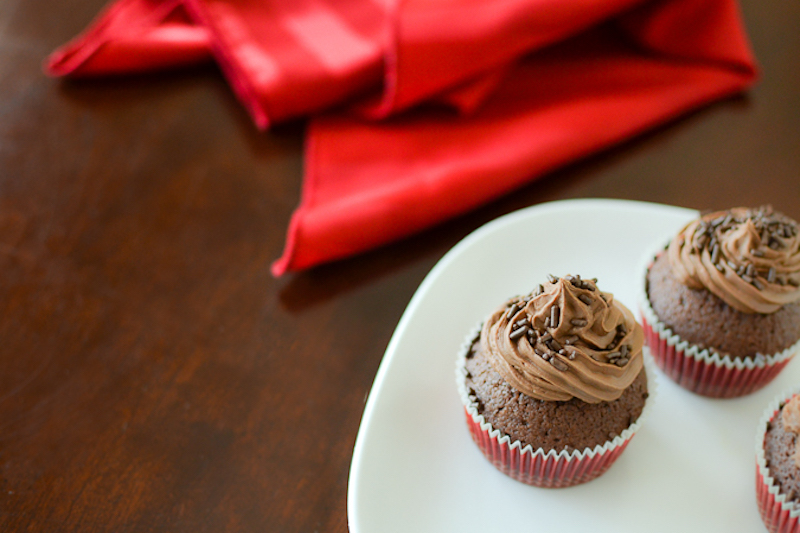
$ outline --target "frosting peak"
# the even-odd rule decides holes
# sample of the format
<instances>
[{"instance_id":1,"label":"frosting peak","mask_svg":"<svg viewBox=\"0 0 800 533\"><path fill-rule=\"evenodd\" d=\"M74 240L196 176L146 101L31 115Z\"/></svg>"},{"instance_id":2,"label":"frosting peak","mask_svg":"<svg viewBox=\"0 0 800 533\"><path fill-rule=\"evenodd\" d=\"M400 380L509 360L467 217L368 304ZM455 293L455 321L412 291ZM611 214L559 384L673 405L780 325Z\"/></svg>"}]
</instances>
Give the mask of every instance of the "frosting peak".
<instances>
[{"instance_id":1,"label":"frosting peak","mask_svg":"<svg viewBox=\"0 0 800 533\"><path fill-rule=\"evenodd\" d=\"M745 313L773 313L786 304L800 300L800 237L797 222L765 206L757 209L739 208L707 214L684 227L671 242L668 248L668 256L671 267L677 279L686 286L697 289L705 288L734 308Z\"/></svg>"},{"instance_id":2,"label":"frosting peak","mask_svg":"<svg viewBox=\"0 0 800 533\"><path fill-rule=\"evenodd\" d=\"M481 345L494 369L512 386L528 396L549 401L565 401L575 397L589 403L616 400L642 370L643 331L627 308L614 300L613 295L599 291L594 280L583 280L578 276L566 276L560 279L550 276L548 281L528 295L513 298L494 312L484 324L481 335Z\"/></svg>"}]
</instances>

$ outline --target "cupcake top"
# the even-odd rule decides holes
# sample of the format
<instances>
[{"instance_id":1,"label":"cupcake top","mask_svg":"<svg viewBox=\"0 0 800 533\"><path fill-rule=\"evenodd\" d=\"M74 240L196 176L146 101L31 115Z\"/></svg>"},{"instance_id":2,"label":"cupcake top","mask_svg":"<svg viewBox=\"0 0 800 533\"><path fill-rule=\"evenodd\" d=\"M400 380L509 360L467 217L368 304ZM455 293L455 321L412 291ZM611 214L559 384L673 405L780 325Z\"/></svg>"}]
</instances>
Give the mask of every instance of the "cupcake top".
<instances>
[{"instance_id":1,"label":"cupcake top","mask_svg":"<svg viewBox=\"0 0 800 533\"><path fill-rule=\"evenodd\" d=\"M706 289L735 309L742 312L767 314L777 312L783 305L800 301L800 234L797 222L767 206L754 209L740 207L708 214L691 222L676 235L668 247L668 259L674 275L682 284L694 289Z\"/></svg>"},{"instance_id":2,"label":"cupcake top","mask_svg":"<svg viewBox=\"0 0 800 533\"><path fill-rule=\"evenodd\" d=\"M575 398L591 403L616 400L634 380L643 367L642 350L644 336L632 313L609 293L599 291L594 280L583 280L577 275L562 278L548 277L548 282L540 285L530 294L510 299L486 320L481 333L481 346L491 365L512 387L533 398L550 401L565 401Z\"/></svg>"}]
</instances>

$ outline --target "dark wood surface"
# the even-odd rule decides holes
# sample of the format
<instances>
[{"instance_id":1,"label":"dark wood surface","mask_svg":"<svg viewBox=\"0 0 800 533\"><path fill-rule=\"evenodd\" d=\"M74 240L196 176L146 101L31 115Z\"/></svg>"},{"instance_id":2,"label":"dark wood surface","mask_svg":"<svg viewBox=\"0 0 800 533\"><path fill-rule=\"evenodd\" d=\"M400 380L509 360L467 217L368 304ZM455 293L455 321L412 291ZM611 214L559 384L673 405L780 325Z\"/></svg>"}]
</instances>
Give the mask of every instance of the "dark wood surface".
<instances>
[{"instance_id":1,"label":"dark wood surface","mask_svg":"<svg viewBox=\"0 0 800 533\"><path fill-rule=\"evenodd\" d=\"M213 64L170 74L75 82L46 79L40 65L47 53L82 30L100 9L104 0L8 0L0 4L0 532L181 532L346 531L346 486L353 446L367 393L392 332L419 283L440 257L469 232L498 216L532 204L564 198L599 197L638 199L703 209L768 203L800 220L800 2L744 0L744 15L762 71L762 80L749 94L720 102L613 149L560 170L514 194L425 233L354 258L279 279L271 278L268 266L281 252L290 215L299 200L303 125L300 121L259 134Z\"/></svg>"}]
</instances>

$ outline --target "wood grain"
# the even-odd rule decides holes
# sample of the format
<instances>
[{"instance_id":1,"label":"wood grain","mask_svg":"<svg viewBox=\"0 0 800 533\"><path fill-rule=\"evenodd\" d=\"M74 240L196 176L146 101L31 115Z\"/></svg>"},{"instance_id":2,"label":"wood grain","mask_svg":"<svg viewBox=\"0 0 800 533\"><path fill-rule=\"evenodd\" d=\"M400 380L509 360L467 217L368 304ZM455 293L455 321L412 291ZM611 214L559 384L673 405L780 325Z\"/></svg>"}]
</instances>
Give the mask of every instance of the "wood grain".
<instances>
[{"instance_id":1,"label":"wood grain","mask_svg":"<svg viewBox=\"0 0 800 533\"><path fill-rule=\"evenodd\" d=\"M181 532L346 531L346 478L364 402L389 338L415 289L436 261L466 234L495 217L543 201L583 197L630 198L705 209L768 203L800 220L800 3L744 1L744 15L762 71L762 80L749 94L717 103L627 143L564 168L507 197L421 234L360 256L276 280L269 275L269 264L281 254L289 218L299 200L303 126L300 121L259 134L213 64L166 74L67 82L45 78L40 67L46 54L82 30L102 7L102 0L27 1L0 4L0 424L0 532Z\"/></svg>"}]
</instances>

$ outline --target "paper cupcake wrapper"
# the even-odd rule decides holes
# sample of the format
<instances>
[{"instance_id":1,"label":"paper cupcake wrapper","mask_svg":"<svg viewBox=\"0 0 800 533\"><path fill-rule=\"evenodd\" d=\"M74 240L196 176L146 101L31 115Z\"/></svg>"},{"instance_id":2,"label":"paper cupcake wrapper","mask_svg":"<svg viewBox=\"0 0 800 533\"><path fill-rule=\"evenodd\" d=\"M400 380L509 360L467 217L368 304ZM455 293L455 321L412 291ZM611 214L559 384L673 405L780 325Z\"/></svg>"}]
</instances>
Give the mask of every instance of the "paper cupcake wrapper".
<instances>
[{"instance_id":1,"label":"paper cupcake wrapper","mask_svg":"<svg viewBox=\"0 0 800 533\"><path fill-rule=\"evenodd\" d=\"M648 381L648 396L643 411L637 420L613 439L595 447L571 452L550 450L546 452L541 448L534 450L531 445L524 445L518 440L512 442L510 437L492 426L478 411L478 405L466 387L466 357L474 340L479 336L479 327L472 331L460 348L457 361L456 378L458 389L464 408L467 424L472 438L487 459L499 470L512 478L527 484L547 488L563 488L587 482L606 472L622 453L650 411L656 392L654 372L646 356L645 364Z\"/></svg>"},{"instance_id":2,"label":"paper cupcake wrapper","mask_svg":"<svg viewBox=\"0 0 800 533\"><path fill-rule=\"evenodd\" d=\"M755 446L756 458L756 498L760 514L765 525L771 533L800 533L800 503L793 501L787 501L786 495L780 493L779 488L772 476L767 465L764 448L764 442L768 423L774 419L783 404L796 394L800 393L800 387L795 387L774 399L764 412L757 429Z\"/></svg>"},{"instance_id":3,"label":"paper cupcake wrapper","mask_svg":"<svg viewBox=\"0 0 800 533\"><path fill-rule=\"evenodd\" d=\"M790 361L794 354L800 351L800 341L779 353L768 355L757 354L756 358L737 359L683 340L662 322L657 317L651 306L645 289L646 277L640 295L641 319L645 334L645 342L650 349L657 366L674 381L684 388L700 395L716 398L730 398L743 396L754 392L762 388L772 381Z\"/></svg>"}]
</instances>

